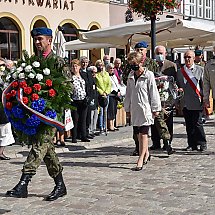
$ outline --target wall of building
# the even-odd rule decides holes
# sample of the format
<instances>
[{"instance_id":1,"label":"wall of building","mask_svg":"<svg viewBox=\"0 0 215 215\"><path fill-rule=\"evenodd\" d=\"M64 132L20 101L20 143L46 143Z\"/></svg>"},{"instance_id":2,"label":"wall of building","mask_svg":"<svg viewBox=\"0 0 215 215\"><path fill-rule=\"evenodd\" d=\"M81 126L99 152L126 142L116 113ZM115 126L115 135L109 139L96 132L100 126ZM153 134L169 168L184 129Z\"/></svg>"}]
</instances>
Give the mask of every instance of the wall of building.
<instances>
[{"instance_id":1,"label":"wall of building","mask_svg":"<svg viewBox=\"0 0 215 215\"><path fill-rule=\"evenodd\" d=\"M7 17L12 19L17 25L21 32L21 49L25 49L31 53L32 53L32 41L30 36L30 32L32 29L35 22L40 19L44 21L47 27L51 28L55 34L58 26L66 23L70 23L77 28L82 29L90 29L94 24L99 28L103 28L109 26L109 5L107 0L100 0L96 1L90 0L76 0L72 1L66 0L18 0L4 1L0 0L0 17Z\"/></svg>"}]
</instances>

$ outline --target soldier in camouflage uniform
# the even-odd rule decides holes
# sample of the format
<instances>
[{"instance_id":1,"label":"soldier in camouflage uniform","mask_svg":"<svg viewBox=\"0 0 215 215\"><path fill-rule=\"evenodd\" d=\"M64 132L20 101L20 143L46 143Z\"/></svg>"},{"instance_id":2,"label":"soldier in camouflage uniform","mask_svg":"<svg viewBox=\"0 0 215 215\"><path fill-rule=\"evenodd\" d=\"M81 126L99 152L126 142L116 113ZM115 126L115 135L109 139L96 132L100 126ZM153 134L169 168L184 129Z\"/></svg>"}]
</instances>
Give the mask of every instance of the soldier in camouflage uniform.
<instances>
[{"instance_id":1,"label":"soldier in camouflage uniform","mask_svg":"<svg viewBox=\"0 0 215 215\"><path fill-rule=\"evenodd\" d=\"M154 125L151 126L151 137L153 144L150 148L151 150L160 149L161 147L160 143L160 139L162 139L164 144L164 149L167 150L167 151L169 155L173 153L174 153L174 151L171 146L171 142L173 138L173 108L171 103L171 106L170 106L164 102L162 102L162 110L156 118L155 117ZM177 68L176 64L166 59L166 48L163 46L157 46L155 49L155 55L156 59L157 67L155 74L155 78L157 76L167 76L171 77L175 80L176 80L177 74Z\"/></svg>"},{"instance_id":2,"label":"soldier in camouflage uniform","mask_svg":"<svg viewBox=\"0 0 215 215\"><path fill-rule=\"evenodd\" d=\"M46 132L45 130L43 138L45 140L42 142L32 140L32 147L22 169L22 175L20 180L18 184L11 190L7 191L6 195L13 197L21 198L25 198L28 196L28 192L27 187L33 175L35 175L37 168L41 165L42 160L45 162L49 175L53 178L56 185L51 193L47 196L45 200L50 201L55 200L67 194L66 188L63 180L62 173L63 168L59 161L59 160L55 151L55 148L53 144L53 136L54 132ZM34 40L34 43L38 52L37 54L41 54L45 58L53 57L54 55L51 49L52 37L52 30L47 28L36 28L31 31L31 34ZM59 65L64 62L59 58Z\"/></svg>"},{"instance_id":3,"label":"soldier in camouflage uniform","mask_svg":"<svg viewBox=\"0 0 215 215\"><path fill-rule=\"evenodd\" d=\"M142 41L135 45L135 51L143 54L143 58L144 64L143 66L148 68L149 71L155 72L157 68L157 65L155 61L150 58L149 58L146 56L148 44L146 43L148 42ZM138 130L137 130L134 125L133 130L133 138L135 142L135 149L132 154L133 156L137 156L139 155L139 151ZM131 70L129 64L127 64L124 71L123 72L123 80L124 84L127 84L127 79L129 74Z\"/></svg>"}]
</instances>

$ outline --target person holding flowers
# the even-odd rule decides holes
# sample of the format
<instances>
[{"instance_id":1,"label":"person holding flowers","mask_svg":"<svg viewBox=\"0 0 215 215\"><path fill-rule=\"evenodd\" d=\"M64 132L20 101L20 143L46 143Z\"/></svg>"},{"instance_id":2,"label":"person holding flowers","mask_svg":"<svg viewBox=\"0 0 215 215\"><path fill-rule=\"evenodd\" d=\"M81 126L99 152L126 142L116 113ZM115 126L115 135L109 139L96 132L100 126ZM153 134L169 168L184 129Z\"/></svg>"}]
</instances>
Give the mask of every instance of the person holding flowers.
<instances>
[{"instance_id":1,"label":"person holding flowers","mask_svg":"<svg viewBox=\"0 0 215 215\"><path fill-rule=\"evenodd\" d=\"M10 122L14 128L17 135L20 140L32 145L31 149L25 162L22 171L22 175L18 184L11 190L7 191L6 195L11 197L24 198L28 197L28 185L43 160L45 162L49 175L54 179L55 185L53 191L44 199L50 201L55 200L67 194L66 187L64 183L62 174L63 168L58 159L53 142L54 131L53 127L62 130L64 129L64 124L58 121L62 118L63 111L71 101L70 96L71 87L67 78L63 75L64 74L63 60L56 56L51 49L52 37L52 29L42 27L40 28L34 28L31 32L37 52L36 55L29 57L25 51L23 59L19 60L16 65L7 72L5 72L5 79L10 85L3 91L3 102L6 113Z\"/></svg>"}]
</instances>

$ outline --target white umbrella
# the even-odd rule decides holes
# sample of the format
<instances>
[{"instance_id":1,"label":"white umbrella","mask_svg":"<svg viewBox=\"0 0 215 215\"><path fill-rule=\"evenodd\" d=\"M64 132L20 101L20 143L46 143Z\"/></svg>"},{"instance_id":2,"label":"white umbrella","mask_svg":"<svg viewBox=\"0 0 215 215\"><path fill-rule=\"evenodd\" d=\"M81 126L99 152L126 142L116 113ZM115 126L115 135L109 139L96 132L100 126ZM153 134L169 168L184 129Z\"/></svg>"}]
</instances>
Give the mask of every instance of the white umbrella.
<instances>
[{"instance_id":1,"label":"white umbrella","mask_svg":"<svg viewBox=\"0 0 215 215\"><path fill-rule=\"evenodd\" d=\"M157 44L164 44L170 47L174 47L174 45L181 46L192 43L198 45L197 42L204 38L204 40L206 43L207 37L211 39L215 34L215 25L207 24L200 22L178 19L167 19L156 22L156 38ZM150 44L151 40L150 36L151 26L151 21L145 21L141 19L134 22L119 25L111 26L107 28L101 29L96 30L80 34L80 41L99 43L112 43L122 45L128 44L129 39L132 38L132 45L142 40L146 41Z\"/></svg>"},{"instance_id":2,"label":"white umbrella","mask_svg":"<svg viewBox=\"0 0 215 215\"><path fill-rule=\"evenodd\" d=\"M64 58L66 53L65 52L65 47L64 45L66 41L62 32L63 31L58 31L56 34L53 44L53 48L57 56Z\"/></svg>"},{"instance_id":3,"label":"white umbrella","mask_svg":"<svg viewBox=\"0 0 215 215\"><path fill-rule=\"evenodd\" d=\"M101 43L91 43L85 42L78 40L74 40L72 41L67 42L63 45L65 45L65 49L66 51L73 50L89 50L103 48L107 48L107 47L111 48L116 47L121 47L113 44Z\"/></svg>"}]
</instances>

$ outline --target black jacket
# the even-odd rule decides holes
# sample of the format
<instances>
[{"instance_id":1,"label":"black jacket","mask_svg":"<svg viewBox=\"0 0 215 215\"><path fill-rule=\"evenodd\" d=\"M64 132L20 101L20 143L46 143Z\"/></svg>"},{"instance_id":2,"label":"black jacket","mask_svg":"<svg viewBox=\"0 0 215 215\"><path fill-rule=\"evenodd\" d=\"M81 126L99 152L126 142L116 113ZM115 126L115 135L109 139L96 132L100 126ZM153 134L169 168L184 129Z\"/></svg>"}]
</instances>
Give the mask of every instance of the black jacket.
<instances>
[{"instance_id":1,"label":"black jacket","mask_svg":"<svg viewBox=\"0 0 215 215\"><path fill-rule=\"evenodd\" d=\"M94 80L92 74L92 73L87 70L87 72L86 72L81 69L80 72L81 77L85 80L86 92L88 103L90 103L92 101L93 97L93 90Z\"/></svg>"}]
</instances>

